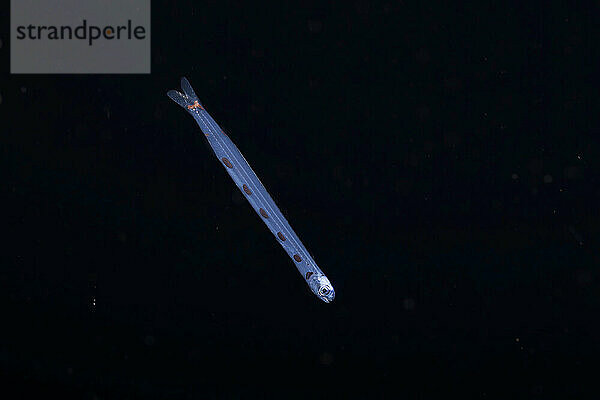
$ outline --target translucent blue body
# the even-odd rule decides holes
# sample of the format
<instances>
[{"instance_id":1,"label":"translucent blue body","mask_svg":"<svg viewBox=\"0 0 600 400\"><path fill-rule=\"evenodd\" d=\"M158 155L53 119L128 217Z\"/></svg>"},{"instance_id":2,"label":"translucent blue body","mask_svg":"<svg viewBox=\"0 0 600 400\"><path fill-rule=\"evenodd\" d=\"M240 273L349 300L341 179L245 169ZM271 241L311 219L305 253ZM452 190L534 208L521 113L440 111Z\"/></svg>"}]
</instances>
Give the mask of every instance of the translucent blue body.
<instances>
[{"instance_id":1,"label":"translucent blue body","mask_svg":"<svg viewBox=\"0 0 600 400\"><path fill-rule=\"evenodd\" d=\"M242 193L290 257L300 273L314 293L322 300L328 303L334 299L335 295L334 289L328 279L315 262L285 218L257 176L239 150L203 107L186 78L181 78L181 84L183 93L173 90L167 93L170 98L189 112L194 118L207 139L215 154Z\"/></svg>"}]
</instances>

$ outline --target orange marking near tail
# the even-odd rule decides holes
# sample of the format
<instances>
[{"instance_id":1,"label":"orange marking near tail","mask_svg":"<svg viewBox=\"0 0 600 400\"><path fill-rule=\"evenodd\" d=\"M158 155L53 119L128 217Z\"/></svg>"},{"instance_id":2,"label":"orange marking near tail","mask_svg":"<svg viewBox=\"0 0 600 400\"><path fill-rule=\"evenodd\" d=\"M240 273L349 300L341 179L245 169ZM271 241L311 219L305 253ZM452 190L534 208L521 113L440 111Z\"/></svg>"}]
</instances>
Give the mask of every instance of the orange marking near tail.
<instances>
[{"instance_id":1,"label":"orange marking near tail","mask_svg":"<svg viewBox=\"0 0 600 400\"><path fill-rule=\"evenodd\" d=\"M198 101L195 101L193 105L188 105L187 108L190 109L198 108L203 109L203 108L199 103Z\"/></svg>"}]
</instances>

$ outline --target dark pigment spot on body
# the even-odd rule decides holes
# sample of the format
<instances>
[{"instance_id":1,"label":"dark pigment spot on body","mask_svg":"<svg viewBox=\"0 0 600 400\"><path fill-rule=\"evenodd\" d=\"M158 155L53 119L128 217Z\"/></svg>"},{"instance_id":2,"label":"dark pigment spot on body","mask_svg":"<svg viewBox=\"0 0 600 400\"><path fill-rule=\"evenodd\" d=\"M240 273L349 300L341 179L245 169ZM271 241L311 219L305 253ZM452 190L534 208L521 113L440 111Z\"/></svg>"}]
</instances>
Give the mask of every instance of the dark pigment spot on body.
<instances>
[{"instance_id":1,"label":"dark pigment spot on body","mask_svg":"<svg viewBox=\"0 0 600 400\"><path fill-rule=\"evenodd\" d=\"M233 166L229 160L223 156L222 161L227 167L232 168L233 168Z\"/></svg>"}]
</instances>

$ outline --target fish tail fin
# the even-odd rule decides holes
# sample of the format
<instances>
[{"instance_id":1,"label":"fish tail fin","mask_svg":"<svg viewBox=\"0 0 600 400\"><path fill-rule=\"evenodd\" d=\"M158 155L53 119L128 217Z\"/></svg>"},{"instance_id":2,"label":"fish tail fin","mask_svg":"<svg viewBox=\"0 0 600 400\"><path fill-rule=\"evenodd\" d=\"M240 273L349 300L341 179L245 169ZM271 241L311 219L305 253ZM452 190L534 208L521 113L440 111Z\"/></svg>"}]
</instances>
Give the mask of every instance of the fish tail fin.
<instances>
[{"instance_id":1,"label":"fish tail fin","mask_svg":"<svg viewBox=\"0 0 600 400\"><path fill-rule=\"evenodd\" d=\"M192 113L196 109L203 109L203 107L189 82L185 77L181 77L181 87L184 93L174 90L170 90L166 93L171 99L182 107Z\"/></svg>"}]
</instances>

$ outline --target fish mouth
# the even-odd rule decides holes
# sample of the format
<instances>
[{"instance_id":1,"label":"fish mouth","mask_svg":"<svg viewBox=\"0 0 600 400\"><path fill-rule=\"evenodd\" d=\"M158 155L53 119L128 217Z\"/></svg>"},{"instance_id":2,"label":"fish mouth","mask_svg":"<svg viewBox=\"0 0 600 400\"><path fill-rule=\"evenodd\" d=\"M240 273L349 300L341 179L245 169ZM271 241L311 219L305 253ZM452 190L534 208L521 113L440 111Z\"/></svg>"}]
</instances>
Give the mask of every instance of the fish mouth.
<instances>
[{"instance_id":1,"label":"fish mouth","mask_svg":"<svg viewBox=\"0 0 600 400\"><path fill-rule=\"evenodd\" d=\"M332 290L329 294L325 295L318 296L326 303L330 303L334 300L335 296L335 294Z\"/></svg>"}]
</instances>

